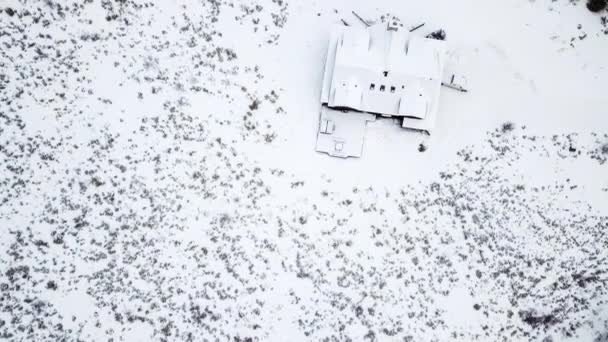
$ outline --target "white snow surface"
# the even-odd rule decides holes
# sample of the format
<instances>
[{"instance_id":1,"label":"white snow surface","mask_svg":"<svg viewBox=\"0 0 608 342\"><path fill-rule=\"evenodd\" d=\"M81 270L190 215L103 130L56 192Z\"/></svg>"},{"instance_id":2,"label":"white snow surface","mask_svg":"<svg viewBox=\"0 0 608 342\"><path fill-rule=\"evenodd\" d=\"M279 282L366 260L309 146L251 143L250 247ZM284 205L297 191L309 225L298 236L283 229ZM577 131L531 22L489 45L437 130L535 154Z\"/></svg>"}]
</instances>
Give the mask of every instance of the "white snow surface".
<instances>
[{"instance_id":1,"label":"white snow surface","mask_svg":"<svg viewBox=\"0 0 608 342\"><path fill-rule=\"evenodd\" d=\"M0 337L10 341L608 341L608 99L608 11L592 14L580 0L301 1L297 0L37 1L7 0L0 5ZM362 159L336 159L314 151L320 109L319 100L329 29L343 19L351 25L361 25L351 10L373 23L395 18L407 28L424 24L424 31L446 30L453 67L469 77L469 94L443 89L433 136L404 130L388 119L369 123Z\"/></svg>"}]
</instances>

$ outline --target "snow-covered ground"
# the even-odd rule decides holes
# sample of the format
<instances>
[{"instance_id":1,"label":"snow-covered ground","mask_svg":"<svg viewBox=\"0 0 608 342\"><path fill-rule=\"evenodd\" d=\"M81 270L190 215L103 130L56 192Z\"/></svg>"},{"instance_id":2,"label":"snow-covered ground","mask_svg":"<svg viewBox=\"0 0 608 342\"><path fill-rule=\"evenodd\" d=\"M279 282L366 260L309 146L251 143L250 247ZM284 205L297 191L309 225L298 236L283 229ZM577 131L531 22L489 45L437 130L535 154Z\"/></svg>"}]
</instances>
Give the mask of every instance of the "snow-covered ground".
<instances>
[{"instance_id":1,"label":"snow-covered ground","mask_svg":"<svg viewBox=\"0 0 608 342\"><path fill-rule=\"evenodd\" d=\"M306 1L302 0L30 1L0 1L0 337L13 341L503 341L608 341L608 19L608 11L592 14L581 0ZM443 90L436 130L430 136L400 129L388 119L369 125L362 159L336 159L314 152L323 65L330 28L343 20L359 26L353 10L369 21L379 23L394 16L407 28L423 23L424 32L445 29L454 67L468 76L470 93Z\"/></svg>"}]
</instances>

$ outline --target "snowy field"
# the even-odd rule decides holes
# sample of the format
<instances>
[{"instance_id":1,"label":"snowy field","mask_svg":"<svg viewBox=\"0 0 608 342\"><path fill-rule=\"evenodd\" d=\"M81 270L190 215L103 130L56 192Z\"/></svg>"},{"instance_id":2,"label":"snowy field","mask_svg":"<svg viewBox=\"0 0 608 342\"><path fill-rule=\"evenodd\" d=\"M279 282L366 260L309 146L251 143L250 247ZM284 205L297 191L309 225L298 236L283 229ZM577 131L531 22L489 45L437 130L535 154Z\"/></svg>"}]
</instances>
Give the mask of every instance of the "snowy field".
<instances>
[{"instance_id":1,"label":"snowy field","mask_svg":"<svg viewBox=\"0 0 608 342\"><path fill-rule=\"evenodd\" d=\"M590 13L582 0L377 0L373 1L269 0L1 0L0 5L0 341L448 341L608 341L608 11ZM327 42L333 24L362 25L350 11L378 24L395 17L406 29L424 23L422 31L446 30L451 62L469 78L469 94L443 89L436 130L430 135L403 130L386 118L369 124L362 159L338 159L314 152L320 105L319 99Z\"/></svg>"}]
</instances>

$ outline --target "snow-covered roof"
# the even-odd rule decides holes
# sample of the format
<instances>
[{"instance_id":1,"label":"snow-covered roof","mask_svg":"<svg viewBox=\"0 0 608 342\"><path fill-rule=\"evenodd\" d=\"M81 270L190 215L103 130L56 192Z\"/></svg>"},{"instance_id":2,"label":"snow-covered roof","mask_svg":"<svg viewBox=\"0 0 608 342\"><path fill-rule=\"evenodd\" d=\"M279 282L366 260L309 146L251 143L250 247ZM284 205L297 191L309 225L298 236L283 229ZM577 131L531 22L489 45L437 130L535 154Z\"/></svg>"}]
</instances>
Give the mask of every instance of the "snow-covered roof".
<instances>
[{"instance_id":1,"label":"snow-covered roof","mask_svg":"<svg viewBox=\"0 0 608 342\"><path fill-rule=\"evenodd\" d=\"M417 129L430 130L434 124L441 85L445 51L445 42L412 35L408 32L388 30L385 25L377 25L369 28L345 27L337 27L331 35L325 69L321 101L329 107L340 108L345 107L360 111L392 116L406 117L403 126Z\"/></svg>"},{"instance_id":2,"label":"snow-covered roof","mask_svg":"<svg viewBox=\"0 0 608 342\"><path fill-rule=\"evenodd\" d=\"M367 122L375 120L376 114L400 117L402 127L429 131L434 127L443 76L446 45L444 41L429 39L404 32L388 29L383 24L367 28L338 26L331 34L325 68L321 98L322 105L319 130L316 150L333 156L346 157L357 157L361 156Z\"/></svg>"}]
</instances>

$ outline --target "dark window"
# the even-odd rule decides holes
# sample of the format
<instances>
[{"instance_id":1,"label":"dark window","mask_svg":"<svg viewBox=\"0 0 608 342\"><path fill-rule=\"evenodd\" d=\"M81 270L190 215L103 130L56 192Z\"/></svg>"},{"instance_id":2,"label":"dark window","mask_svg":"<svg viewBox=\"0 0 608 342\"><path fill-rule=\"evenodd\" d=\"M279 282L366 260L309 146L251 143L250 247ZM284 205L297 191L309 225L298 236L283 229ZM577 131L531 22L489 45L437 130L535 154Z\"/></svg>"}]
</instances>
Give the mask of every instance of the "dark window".
<instances>
[{"instance_id":1,"label":"dark window","mask_svg":"<svg viewBox=\"0 0 608 342\"><path fill-rule=\"evenodd\" d=\"M396 89L396 87L395 86L391 86L390 90L392 94L393 93L394 93Z\"/></svg>"},{"instance_id":2,"label":"dark window","mask_svg":"<svg viewBox=\"0 0 608 342\"><path fill-rule=\"evenodd\" d=\"M383 73L384 77L387 77L388 75L388 71L384 71Z\"/></svg>"},{"instance_id":3,"label":"dark window","mask_svg":"<svg viewBox=\"0 0 608 342\"><path fill-rule=\"evenodd\" d=\"M382 92L386 91L385 90L385 85L381 85L379 90Z\"/></svg>"},{"instance_id":4,"label":"dark window","mask_svg":"<svg viewBox=\"0 0 608 342\"><path fill-rule=\"evenodd\" d=\"M374 90L375 89L375 85L376 84L372 83L370 85L370 90Z\"/></svg>"}]
</instances>

